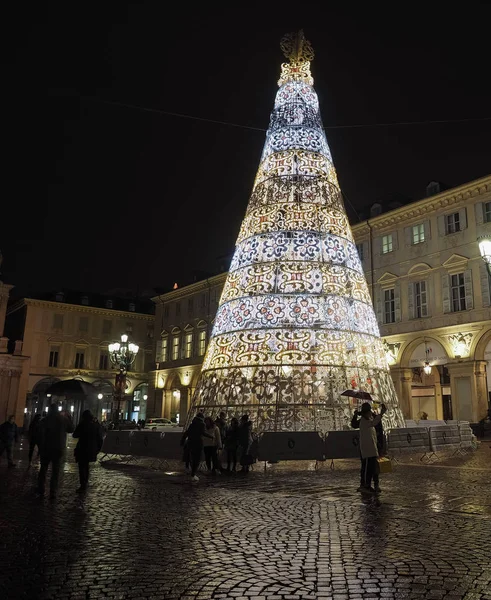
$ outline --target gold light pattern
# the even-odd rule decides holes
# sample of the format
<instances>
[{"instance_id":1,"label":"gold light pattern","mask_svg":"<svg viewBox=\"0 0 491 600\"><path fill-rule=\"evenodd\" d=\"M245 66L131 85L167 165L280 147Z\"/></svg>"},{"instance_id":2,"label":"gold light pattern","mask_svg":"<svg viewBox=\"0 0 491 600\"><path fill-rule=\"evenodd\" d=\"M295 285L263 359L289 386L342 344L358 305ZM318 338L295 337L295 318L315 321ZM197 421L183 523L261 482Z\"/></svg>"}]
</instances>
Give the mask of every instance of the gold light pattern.
<instances>
[{"instance_id":1,"label":"gold light pattern","mask_svg":"<svg viewBox=\"0 0 491 600\"><path fill-rule=\"evenodd\" d=\"M290 62L284 64L263 152L247 211L237 241L236 249L220 301L212 334L193 401L192 417L198 408L213 416L223 410L230 416L249 413L257 431L315 430L322 432L345 429L351 420L352 406L348 397L339 395L346 388L367 390L377 402L386 402L390 427L403 424L366 281L349 225L330 152L322 126L317 97L310 72L310 62L313 58L313 49L301 33L287 35L280 46Z\"/></svg>"}]
</instances>

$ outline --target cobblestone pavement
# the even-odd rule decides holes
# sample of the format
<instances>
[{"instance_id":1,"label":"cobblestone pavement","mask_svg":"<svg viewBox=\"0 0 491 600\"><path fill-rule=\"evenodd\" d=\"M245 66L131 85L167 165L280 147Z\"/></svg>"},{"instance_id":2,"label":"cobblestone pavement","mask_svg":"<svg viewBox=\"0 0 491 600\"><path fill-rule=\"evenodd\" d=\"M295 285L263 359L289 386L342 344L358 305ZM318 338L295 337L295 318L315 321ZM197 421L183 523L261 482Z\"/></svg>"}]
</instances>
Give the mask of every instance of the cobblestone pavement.
<instances>
[{"instance_id":1,"label":"cobblestone pavement","mask_svg":"<svg viewBox=\"0 0 491 600\"><path fill-rule=\"evenodd\" d=\"M315 471L312 465L283 463L264 470L260 463L249 476L204 476L195 485L180 471L159 472L145 467L110 463L93 467L91 486L84 499L74 493L78 484L74 465L69 459L65 466L57 501L35 498L33 491L38 466L28 470L24 450L17 454L18 468L7 469L4 460L0 466L0 598L67 599L108 598L294 600L324 598L343 600L366 598L394 598L491 600L491 450L486 442L470 457L440 461L437 465L423 466L417 460L396 464L393 473L382 476L383 495L365 500L356 492L359 470L357 461L338 461L332 471L327 464Z\"/></svg>"}]
</instances>

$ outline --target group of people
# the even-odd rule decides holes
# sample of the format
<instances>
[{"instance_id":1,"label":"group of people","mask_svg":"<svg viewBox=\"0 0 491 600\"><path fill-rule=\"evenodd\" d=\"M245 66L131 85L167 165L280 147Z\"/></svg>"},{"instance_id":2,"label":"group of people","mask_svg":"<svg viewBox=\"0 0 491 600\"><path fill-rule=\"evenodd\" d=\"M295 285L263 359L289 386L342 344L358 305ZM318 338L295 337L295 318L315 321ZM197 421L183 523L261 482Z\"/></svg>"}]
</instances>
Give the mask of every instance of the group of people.
<instances>
[{"instance_id":1,"label":"group of people","mask_svg":"<svg viewBox=\"0 0 491 600\"><path fill-rule=\"evenodd\" d=\"M101 426L89 410L83 412L79 423L75 429L70 413L59 410L58 404L52 404L43 418L39 413L35 415L29 427L28 434L29 443L28 468L31 468L34 452L37 448L40 461L40 466L37 484L37 490L39 494L44 496L48 469L51 464L50 493L50 498L55 500L58 487L60 470L65 454L67 444L66 439L68 433L72 433L74 438L79 439L74 451L75 459L78 464L80 485L77 491L82 493L87 488L89 476L89 464L96 461L97 455L101 451L103 440L103 431ZM9 467L14 467L13 454L13 444L17 441L18 435L15 419L12 415L5 424L0 426L0 456L6 448Z\"/></svg>"},{"instance_id":2,"label":"group of people","mask_svg":"<svg viewBox=\"0 0 491 600\"><path fill-rule=\"evenodd\" d=\"M240 420L235 417L227 424L226 412L221 412L216 419L198 412L188 428L184 431L181 442L184 448L184 460L186 464L186 468L190 470L192 481L199 481L197 474L203 455L209 472L217 476L223 472L235 473L239 462L242 472L247 473L254 459L250 453L253 440L252 431L252 423L247 414L241 416ZM228 465L225 469L222 464L222 460ZM223 449L223 455L219 455Z\"/></svg>"}]
</instances>

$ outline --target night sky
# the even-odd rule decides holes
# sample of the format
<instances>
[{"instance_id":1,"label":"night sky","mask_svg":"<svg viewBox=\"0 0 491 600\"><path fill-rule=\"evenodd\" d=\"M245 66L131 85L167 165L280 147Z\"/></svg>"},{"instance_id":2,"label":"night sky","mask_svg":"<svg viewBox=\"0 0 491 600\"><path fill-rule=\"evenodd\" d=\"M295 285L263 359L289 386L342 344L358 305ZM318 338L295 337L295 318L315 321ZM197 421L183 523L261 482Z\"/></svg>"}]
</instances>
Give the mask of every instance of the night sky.
<instances>
[{"instance_id":1,"label":"night sky","mask_svg":"<svg viewBox=\"0 0 491 600\"><path fill-rule=\"evenodd\" d=\"M282 3L224 3L225 9L209 3L168 10L165 2L53 2L48 11L26 15L28 5L16 6L16 14L2 16L3 89L2 102L4 157L0 247L4 257L1 280L17 285L17 294L66 287L100 292L123 287L144 293L219 271L230 255L243 217L265 139L268 124L283 58L278 44L283 34L303 27L317 54L311 67L326 132L344 195L359 213L377 201L422 199L428 182L434 179L452 187L491 173L491 114L489 21L491 16L490 3L466 2L454 13L443 2L432 12L422 3L396 3L389 13L370 2L361 12L355 3L297 3L298 13L282 11ZM244 126L238 127L124 107L120 103ZM457 122L389 126L377 124L448 120ZM348 203L349 218L356 223L357 215Z\"/></svg>"}]
</instances>

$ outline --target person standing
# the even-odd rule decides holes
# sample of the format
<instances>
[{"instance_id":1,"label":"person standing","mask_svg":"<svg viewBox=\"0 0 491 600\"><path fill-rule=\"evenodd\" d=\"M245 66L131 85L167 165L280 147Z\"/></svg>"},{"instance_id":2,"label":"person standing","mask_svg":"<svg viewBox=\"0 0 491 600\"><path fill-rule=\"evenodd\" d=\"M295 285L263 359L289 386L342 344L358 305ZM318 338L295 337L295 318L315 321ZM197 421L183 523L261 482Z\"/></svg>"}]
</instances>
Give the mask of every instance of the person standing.
<instances>
[{"instance_id":1,"label":"person standing","mask_svg":"<svg viewBox=\"0 0 491 600\"><path fill-rule=\"evenodd\" d=\"M38 478L38 490L39 494L44 495L47 472L50 464L52 467L50 483L50 498L55 500L58 486L60 466L65 454L66 446L66 435L73 432L73 425L70 415L58 411L58 405L54 403L50 405L47 416L40 423L39 434L39 444L41 465Z\"/></svg>"},{"instance_id":2,"label":"person standing","mask_svg":"<svg viewBox=\"0 0 491 600\"><path fill-rule=\"evenodd\" d=\"M241 416L238 432L238 443L240 454L240 464L242 465L241 472L244 473L248 473L253 460L250 454L250 448L253 440L252 437L252 424L247 413Z\"/></svg>"},{"instance_id":3,"label":"person standing","mask_svg":"<svg viewBox=\"0 0 491 600\"><path fill-rule=\"evenodd\" d=\"M361 406L361 417L359 422L360 436L360 450L362 458L362 466L364 486L360 489L364 493L380 493L378 467L378 463L377 459L379 455L377 444L377 434L375 428L380 422L383 416L387 410L385 405L382 403L380 414L374 417L370 404L367 402ZM375 487L372 487L372 480Z\"/></svg>"},{"instance_id":4,"label":"person standing","mask_svg":"<svg viewBox=\"0 0 491 600\"><path fill-rule=\"evenodd\" d=\"M194 418L187 430L183 434L181 440L181 444L183 444L187 441L189 448L189 453L191 469L191 475L192 481L198 482L200 480L196 474L200 463L203 450L203 437L209 438L214 437L206 432L203 413L199 412Z\"/></svg>"},{"instance_id":5,"label":"person standing","mask_svg":"<svg viewBox=\"0 0 491 600\"><path fill-rule=\"evenodd\" d=\"M102 430L100 425L89 410L85 410L82 414L80 422L73 433L73 438L79 439L74 453L77 464L78 462L80 486L76 491L80 493L87 489L89 477L89 463L96 461L97 455L101 450L103 442L103 437Z\"/></svg>"},{"instance_id":6,"label":"person standing","mask_svg":"<svg viewBox=\"0 0 491 600\"><path fill-rule=\"evenodd\" d=\"M12 468L16 466L13 460L13 449L14 443L17 443L18 439L18 429L15 420L15 416L11 415L6 422L3 423L0 427L0 457L6 449L8 463L8 467Z\"/></svg>"},{"instance_id":7,"label":"person standing","mask_svg":"<svg viewBox=\"0 0 491 600\"><path fill-rule=\"evenodd\" d=\"M224 445L225 447L227 459L227 472L231 472L231 464L232 466L232 472L236 472L237 459L237 455L239 442L239 423L238 419L234 417L231 420L230 426L227 428L226 432Z\"/></svg>"},{"instance_id":8,"label":"person standing","mask_svg":"<svg viewBox=\"0 0 491 600\"><path fill-rule=\"evenodd\" d=\"M221 468L218 459L218 452L222 446L220 430L211 417L206 417L204 421L208 436L204 438L203 442L206 465L209 471L214 475L221 475Z\"/></svg>"},{"instance_id":9,"label":"person standing","mask_svg":"<svg viewBox=\"0 0 491 600\"><path fill-rule=\"evenodd\" d=\"M36 445L38 450L38 457L39 455L39 432L40 424L42 416L40 413L36 413L29 427L28 433L29 443L29 448L28 459L29 463L28 467L32 466L31 465L33 455Z\"/></svg>"}]
</instances>

